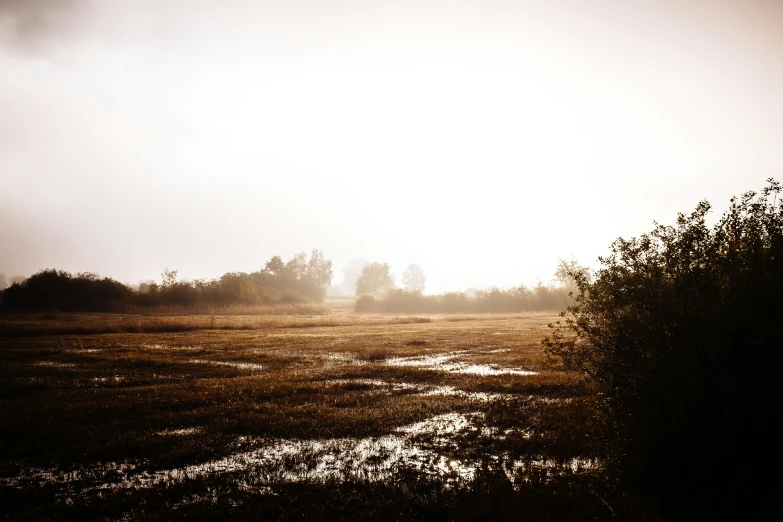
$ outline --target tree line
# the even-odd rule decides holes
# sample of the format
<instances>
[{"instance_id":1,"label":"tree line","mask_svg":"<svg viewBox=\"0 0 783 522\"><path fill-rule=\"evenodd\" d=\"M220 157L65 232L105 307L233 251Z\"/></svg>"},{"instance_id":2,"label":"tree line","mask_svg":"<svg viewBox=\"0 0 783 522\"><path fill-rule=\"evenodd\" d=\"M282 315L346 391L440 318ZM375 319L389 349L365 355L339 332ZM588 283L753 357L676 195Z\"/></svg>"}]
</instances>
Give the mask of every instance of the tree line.
<instances>
[{"instance_id":1,"label":"tree line","mask_svg":"<svg viewBox=\"0 0 783 522\"><path fill-rule=\"evenodd\" d=\"M426 295L417 290L393 289L380 296L364 294L357 297L355 308L357 312L398 313L515 313L527 311L556 311L565 309L568 304L570 289L566 287L540 285L530 288L523 285L508 289L492 288L484 290L478 290L469 294L464 292L449 292L438 295Z\"/></svg>"},{"instance_id":2,"label":"tree line","mask_svg":"<svg viewBox=\"0 0 783 522\"><path fill-rule=\"evenodd\" d=\"M400 313L514 313L526 311L555 311L565 309L570 301L569 295L576 287L571 272L584 270L573 257L568 260L560 259L555 274L556 285L545 285L540 283L533 287L523 285L507 289L494 287L484 290L476 290L469 292L449 292L438 295L425 295L423 291L425 287L426 277L422 269L414 264L408 266L402 277L404 288L395 288L388 263L367 263L356 282L357 301L354 308L358 312Z\"/></svg>"},{"instance_id":3,"label":"tree line","mask_svg":"<svg viewBox=\"0 0 783 522\"><path fill-rule=\"evenodd\" d=\"M192 307L289 303L322 302L333 277L332 262L325 259L321 251L313 250L310 255L301 252L286 263L278 255L270 259L262 269L251 273L231 272L212 280L178 281L177 270L164 269L160 283L146 283L134 288L108 277L100 277L91 273L72 273L55 269L44 269L24 280L15 282L0 292L0 305L4 310L121 311L129 307L175 306Z\"/></svg>"}]
</instances>

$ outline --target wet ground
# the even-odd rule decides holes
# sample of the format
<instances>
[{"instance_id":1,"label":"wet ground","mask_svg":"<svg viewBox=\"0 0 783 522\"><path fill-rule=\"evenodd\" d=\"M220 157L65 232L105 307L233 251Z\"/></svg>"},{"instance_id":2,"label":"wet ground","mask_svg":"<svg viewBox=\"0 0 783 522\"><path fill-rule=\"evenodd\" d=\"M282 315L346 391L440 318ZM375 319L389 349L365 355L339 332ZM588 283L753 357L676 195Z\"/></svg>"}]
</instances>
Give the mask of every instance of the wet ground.
<instances>
[{"instance_id":1,"label":"wet ground","mask_svg":"<svg viewBox=\"0 0 783 522\"><path fill-rule=\"evenodd\" d=\"M275 495L290 485L395 484L399 477L417 476L455 490L473 487L479 476L491 474L517 492L531 483L542 484L600 473L601 466L584 428L592 399L583 378L563 371L546 359L539 343L551 318L539 316L481 317L460 320L370 321L341 319L336 326L300 327L283 325L248 331L201 331L166 334L118 334L1 338L3 459L0 465L0 488L17 501L45 489L52 505L72 506L149 490L165 496L173 487L214 482L238 494Z\"/></svg>"}]
</instances>

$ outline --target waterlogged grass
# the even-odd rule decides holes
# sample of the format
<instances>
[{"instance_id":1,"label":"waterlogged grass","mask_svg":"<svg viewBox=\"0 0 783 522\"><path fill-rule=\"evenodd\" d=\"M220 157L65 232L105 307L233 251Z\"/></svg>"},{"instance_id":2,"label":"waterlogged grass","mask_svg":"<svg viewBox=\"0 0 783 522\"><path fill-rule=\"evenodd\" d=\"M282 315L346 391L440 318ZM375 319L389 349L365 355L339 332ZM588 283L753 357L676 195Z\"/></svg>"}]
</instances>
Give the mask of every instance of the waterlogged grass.
<instances>
[{"instance_id":1,"label":"waterlogged grass","mask_svg":"<svg viewBox=\"0 0 783 522\"><path fill-rule=\"evenodd\" d=\"M0 460L0 501L11 518L111 519L221 517L256 519L464 519L485 517L527 519L594 519L611 515L596 449L589 436L592 393L584 379L550 364L539 345L550 319L547 315L455 317L366 316L339 312L324 316L224 317L210 329L211 317L188 317L199 328L183 331L116 331L106 325L161 320L154 318L75 315L50 319L11 317L13 336L0 337ZM69 322L72 331L103 332L74 334L33 325L46 321Z\"/></svg>"}]
</instances>

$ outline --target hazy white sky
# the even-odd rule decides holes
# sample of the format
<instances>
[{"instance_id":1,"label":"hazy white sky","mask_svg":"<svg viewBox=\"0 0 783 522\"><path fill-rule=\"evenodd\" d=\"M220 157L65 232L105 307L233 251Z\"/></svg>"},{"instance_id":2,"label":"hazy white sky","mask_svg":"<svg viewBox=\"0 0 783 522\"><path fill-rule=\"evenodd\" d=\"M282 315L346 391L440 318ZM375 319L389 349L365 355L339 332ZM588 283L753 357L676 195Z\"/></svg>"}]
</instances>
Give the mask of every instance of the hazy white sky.
<instances>
[{"instance_id":1,"label":"hazy white sky","mask_svg":"<svg viewBox=\"0 0 783 522\"><path fill-rule=\"evenodd\" d=\"M557 258L573 255L592 266L614 238L647 232L655 221L668 222L706 197L722 212L731 195L763 187L765 177L783 178L783 6L782 0L380 1L0 0L0 274L27 274L45 267L93 271L129 282L156 277L167 265L189 279L259 269L269 257L318 248L334 263L337 285L344 265L356 257L389 262L398 276L409 262L419 263L428 274L428 291L550 281Z\"/></svg>"}]
</instances>

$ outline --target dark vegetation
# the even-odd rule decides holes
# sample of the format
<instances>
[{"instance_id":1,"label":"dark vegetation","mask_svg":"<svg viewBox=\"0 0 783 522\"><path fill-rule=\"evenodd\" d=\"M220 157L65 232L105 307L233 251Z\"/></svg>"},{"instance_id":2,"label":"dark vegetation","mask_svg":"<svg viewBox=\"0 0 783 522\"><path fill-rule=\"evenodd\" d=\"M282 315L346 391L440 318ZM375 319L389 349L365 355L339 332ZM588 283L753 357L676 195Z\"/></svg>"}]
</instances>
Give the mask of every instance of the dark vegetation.
<instances>
[{"instance_id":1,"label":"dark vegetation","mask_svg":"<svg viewBox=\"0 0 783 522\"><path fill-rule=\"evenodd\" d=\"M199 309L243 305L268 305L272 304L322 302L332 279L331 261L325 260L320 251L314 249L309 259L303 252L286 263L276 256L266 263L264 268L253 273L230 272L215 280L177 281L177 271L168 269L163 272L161 284L148 283L134 289L108 277L102 278L90 273L73 274L55 269L42 270L23 281L14 283L0 293L0 306L6 311L126 311L133 308L174 307Z\"/></svg>"},{"instance_id":2,"label":"dark vegetation","mask_svg":"<svg viewBox=\"0 0 783 522\"><path fill-rule=\"evenodd\" d=\"M772 179L760 195L752 192L732 201L731 207L712 228L706 222L710 206L702 201L691 215L680 215L675 226L657 226L652 232L630 240L618 239L594 276L574 272L578 286L577 298L546 343L550 354L565 362L567 367L588 374L598 386L600 434L606 442L608 470L626 496L624 501L639 520L776 519L782 512L775 481L765 471L775 459L781 415L781 384L777 372L781 369L783 329L783 207L778 199L781 185Z\"/></svg>"}]
</instances>

